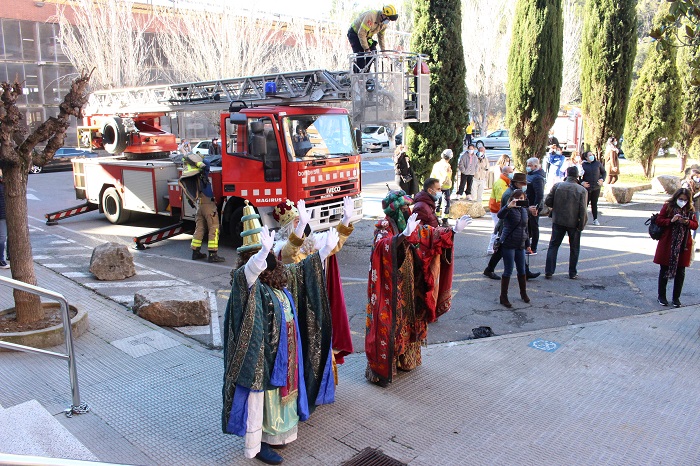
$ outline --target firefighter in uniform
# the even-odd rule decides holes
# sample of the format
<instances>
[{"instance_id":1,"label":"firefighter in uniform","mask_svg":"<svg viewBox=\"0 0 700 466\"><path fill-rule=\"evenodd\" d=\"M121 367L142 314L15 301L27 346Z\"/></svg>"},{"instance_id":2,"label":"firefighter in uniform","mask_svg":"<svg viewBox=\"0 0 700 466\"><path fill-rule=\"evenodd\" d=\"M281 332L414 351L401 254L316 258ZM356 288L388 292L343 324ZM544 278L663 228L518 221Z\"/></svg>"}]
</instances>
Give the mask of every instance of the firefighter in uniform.
<instances>
[{"instance_id":1,"label":"firefighter in uniform","mask_svg":"<svg viewBox=\"0 0 700 466\"><path fill-rule=\"evenodd\" d=\"M384 34L389 21L396 21L398 17L397 11L394 5L389 4L383 6L382 10L373 10L367 11L358 16L352 24L348 32L348 38L354 54L369 55L377 50L377 42L373 38L376 33L380 49L385 51ZM366 68L371 61L371 57L358 57L355 61L356 72L367 72Z\"/></svg>"},{"instance_id":2,"label":"firefighter in uniform","mask_svg":"<svg viewBox=\"0 0 700 466\"><path fill-rule=\"evenodd\" d=\"M210 168L209 164L198 154L189 153L183 157L183 171L179 183L191 207L197 207L195 231L191 242L192 260L198 260L207 257L204 253L200 252L205 232L208 232L207 248L209 253L208 262L212 263L225 261L223 257L218 256L218 244L220 223L212 187L208 177Z\"/></svg>"}]
</instances>

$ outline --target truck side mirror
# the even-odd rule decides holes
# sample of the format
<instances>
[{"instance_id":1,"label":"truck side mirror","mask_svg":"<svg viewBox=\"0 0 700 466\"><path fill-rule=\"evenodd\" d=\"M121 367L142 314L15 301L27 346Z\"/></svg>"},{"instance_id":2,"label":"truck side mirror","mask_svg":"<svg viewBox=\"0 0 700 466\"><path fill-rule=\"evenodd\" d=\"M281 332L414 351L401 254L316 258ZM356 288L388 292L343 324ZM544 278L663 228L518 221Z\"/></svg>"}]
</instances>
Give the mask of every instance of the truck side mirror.
<instances>
[{"instance_id":1,"label":"truck side mirror","mask_svg":"<svg viewBox=\"0 0 700 466\"><path fill-rule=\"evenodd\" d=\"M354 135L357 148L361 151L362 145L362 134L360 130L359 129L355 129L354 131Z\"/></svg>"},{"instance_id":2,"label":"truck side mirror","mask_svg":"<svg viewBox=\"0 0 700 466\"><path fill-rule=\"evenodd\" d=\"M243 125L247 123L247 117L243 114L239 112L235 112L230 115L229 119L231 124L234 125Z\"/></svg>"}]
</instances>

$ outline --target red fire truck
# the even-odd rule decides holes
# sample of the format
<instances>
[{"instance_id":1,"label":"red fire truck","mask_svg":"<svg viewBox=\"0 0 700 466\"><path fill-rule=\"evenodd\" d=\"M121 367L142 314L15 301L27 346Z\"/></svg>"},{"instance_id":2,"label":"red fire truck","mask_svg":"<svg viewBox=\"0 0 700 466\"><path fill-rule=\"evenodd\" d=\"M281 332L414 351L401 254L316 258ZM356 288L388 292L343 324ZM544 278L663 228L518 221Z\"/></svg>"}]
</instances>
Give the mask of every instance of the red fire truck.
<instances>
[{"instance_id":1,"label":"red fire truck","mask_svg":"<svg viewBox=\"0 0 700 466\"><path fill-rule=\"evenodd\" d=\"M564 153L570 153L574 151L580 151L583 143L583 121L581 109L574 107L560 109L552 129Z\"/></svg>"},{"instance_id":2,"label":"red fire truck","mask_svg":"<svg viewBox=\"0 0 700 466\"><path fill-rule=\"evenodd\" d=\"M245 199L261 214L262 224L274 229L278 226L272 217L272 208L286 197L294 202L303 199L312 211L310 224L315 231L336 226L342 215L342 197L349 196L354 199L355 212L353 222L362 216L361 179L358 124L428 121L429 77L414 73L424 59L422 55L391 52L378 57L374 72L358 74L317 70L195 83L94 92L86 112L85 125L78 128L78 138L82 147L102 148L119 156L73 160L76 197L87 202L83 205L47 214L47 224L55 224L58 220L97 209L112 223L126 223L134 212L168 215L178 220L175 224L134 239L137 248L192 230L195 211L184 201L177 181L182 167L164 156L177 149L175 136L161 129L161 119L179 110L218 110L228 104L228 111L220 114L222 151L220 167L212 167L210 175L217 203L221 212L222 232L230 234L234 245L240 244L241 216ZM353 101L353 123L347 110L322 104Z\"/></svg>"}]
</instances>

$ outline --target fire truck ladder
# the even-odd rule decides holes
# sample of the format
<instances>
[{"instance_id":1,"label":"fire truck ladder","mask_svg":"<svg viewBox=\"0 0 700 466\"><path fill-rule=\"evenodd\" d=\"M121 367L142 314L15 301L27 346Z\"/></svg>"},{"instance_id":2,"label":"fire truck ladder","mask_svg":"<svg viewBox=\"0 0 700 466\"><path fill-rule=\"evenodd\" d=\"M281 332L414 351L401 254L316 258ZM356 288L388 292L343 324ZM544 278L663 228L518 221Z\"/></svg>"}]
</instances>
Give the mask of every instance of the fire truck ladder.
<instances>
[{"instance_id":1,"label":"fire truck ladder","mask_svg":"<svg viewBox=\"0 0 700 466\"><path fill-rule=\"evenodd\" d=\"M167 112L185 109L198 110L220 110L230 102L241 101L251 104L296 104L320 102L341 102L350 100L351 82L348 72L332 72L325 70L309 70L303 71L224 79L210 81L97 91L92 93L86 110L87 114L121 114L151 112Z\"/></svg>"}]
</instances>

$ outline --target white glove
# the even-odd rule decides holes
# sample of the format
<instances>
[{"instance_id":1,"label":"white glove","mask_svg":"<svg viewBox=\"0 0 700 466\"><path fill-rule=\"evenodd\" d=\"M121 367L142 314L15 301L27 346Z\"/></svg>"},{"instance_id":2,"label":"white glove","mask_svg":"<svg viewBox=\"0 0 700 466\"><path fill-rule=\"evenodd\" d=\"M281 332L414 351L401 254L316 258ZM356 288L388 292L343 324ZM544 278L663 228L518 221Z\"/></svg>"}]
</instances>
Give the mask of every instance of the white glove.
<instances>
[{"instance_id":1,"label":"white glove","mask_svg":"<svg viewBox=\"0 0 700 466\"><path fill-rule=\"evenodd\" d=\"M458 219L454 228L452 229L457 233L458 233L462 232L465 228L473 222L473 219L468 215L464 215Z\"/></svg>"},{"instance_id":2,"label":"white glove","mask_svg":"<svg viewBox=\"0 0 700 466\"><path fill-rule=\"evenodd\" d=\"M417 218L417 213L413 213L407 220L407 224L405 229L402 233L404 236L409 237L415 230L420 222Z\"/></svg>"},{"instance_id":3,"label":"white glove","mask_svg":"<svg viewBox=\"0 0 700 466\"><path fill-rule=\"evenodd\" d=\"M245 266L244 270L248 286L252 286L259 276L267 267L267 257L274 243L275 232L268 230L267 226L264 226L260 234L261 238L261 249L249 259Z\"/></svg>"},{"instance_id":4,"label":"white glove","mask_svg":"<svg viewBox=\"0 0 700 466\"><path fill-rule=\"evenodd\" d=\"M348 227L352 216L354 212L354 201L349 197L347 196L343 198L343 216L341 221L344 226Z\"/></svg>"},{"instance_id":5,"label":"white glove","mask_svg":"<svg viewBox=\"0 0 700 466\"><path fill-rule=\"evenodd\" d=\"M331 253L336 246L339 240L339 236L336 229L330 229L325 236L326 236L326 240L324 244L319 251L320 258L323 263L325 260Z\"/></svg>"},{"instance_id":6,"label":"white glove","mask_svg":"<svg viewBox=\"0 0 700 466\"><path fill-rule=\"evenodd\" d=\"M304 234L304 230L309 222L311 215L311 209L305 209L305 200L299 200L297 204L297 209L299 213L299 222L294 232L297 237L302 238Z\"/></svg>"},{"instance_id":7,"label":"white glove","mask_svg":"<svg viewBox=\"0 0 700 466\"><path fill-rule=\"evenodd\" d=\"M324 245L326 241L326 237L325 233L314 233L313 236L314 246L314 250L316 251L320 251L320 250Z\"/></svg>"}]
</instances>

